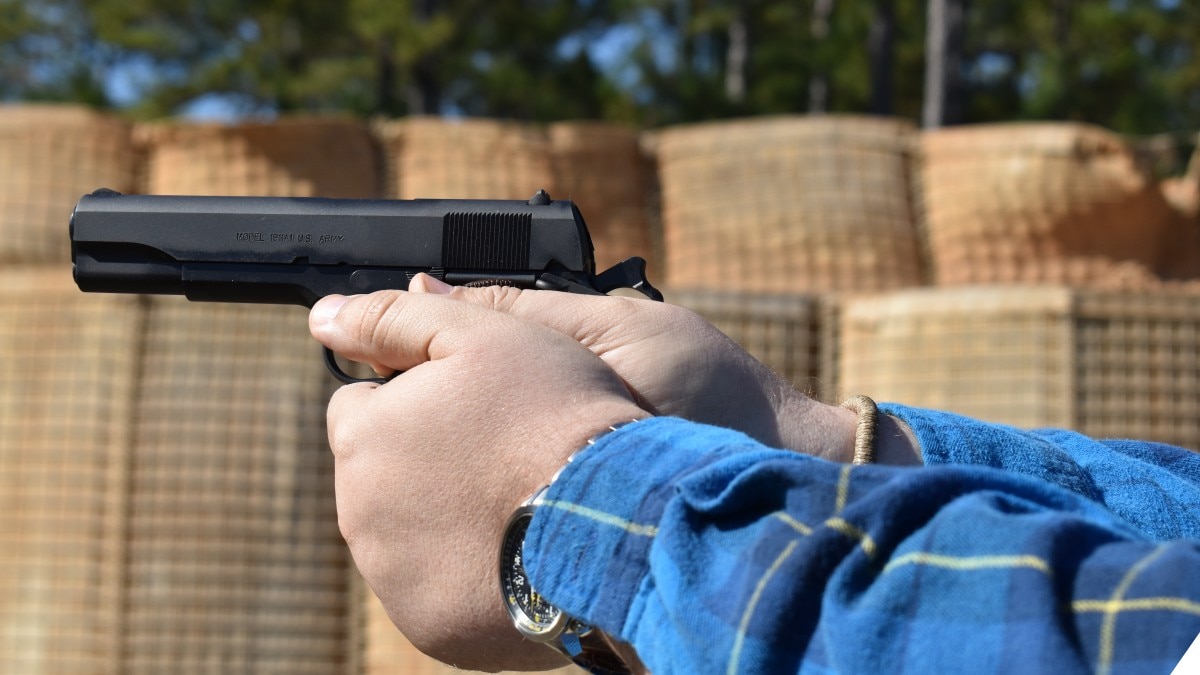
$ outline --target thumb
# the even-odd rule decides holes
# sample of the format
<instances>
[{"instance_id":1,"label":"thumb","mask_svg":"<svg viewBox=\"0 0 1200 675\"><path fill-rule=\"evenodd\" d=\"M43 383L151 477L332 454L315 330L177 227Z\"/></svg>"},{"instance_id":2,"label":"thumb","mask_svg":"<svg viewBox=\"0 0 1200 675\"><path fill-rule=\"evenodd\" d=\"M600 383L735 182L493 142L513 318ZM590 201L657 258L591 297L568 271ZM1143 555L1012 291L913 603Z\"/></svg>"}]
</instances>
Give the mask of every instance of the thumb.
<instances>
[{"instance_id":1,"label":"thumb","mask_svg":"<svg viewBox=\"0 0 1200 675\"><path fill-rule=\"evenodd\" d=\"M444 297L399 291L380 291L369 295L347 296L327 296L314 305L309 317L310 333L323 345L352 360L376 364L399 370L408 370L424 362L441 359L482 340L494 340L496 335L506 332L516 320L469 303L453 302Z\"/></svg>"},{"instance_id":2,"label":"thumb","mask_svg":"<svg viewBox=\"0 0 1200 675\"><path fill-rule=\"evenodd\" d=\"M619 337L637 333L636 327L647 316L640 311L648 300L614 296L591 296L544 290L527 290L511 287L492 286L484 287L453 287L429 275L419 274L408 284L411 293L446 295L455 300L543 325L569 337L600 355L623 342ZM623 331L613 331L616 326L621 326Z\"/></svg>"}]
</instances>

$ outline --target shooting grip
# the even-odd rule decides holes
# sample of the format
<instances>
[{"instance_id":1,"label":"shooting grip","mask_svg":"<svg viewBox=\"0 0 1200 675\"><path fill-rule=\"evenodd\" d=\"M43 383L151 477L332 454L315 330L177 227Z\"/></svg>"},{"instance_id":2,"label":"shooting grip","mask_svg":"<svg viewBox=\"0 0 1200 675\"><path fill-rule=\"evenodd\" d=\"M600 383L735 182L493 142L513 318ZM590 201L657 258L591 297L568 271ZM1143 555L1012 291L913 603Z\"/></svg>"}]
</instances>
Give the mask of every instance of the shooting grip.
<instances>
[{"instance_id":1,"label":"shooting grip","mask_svg":"<svg viewBox=\"0 0 1200 675\"><path fill-rule=\"evenodd\" d=\"M645 273L646 263L643 258L635 256L627 259L600 274L596 275L587 283L582 283L549 273L543 273L536 282L535 289L591 295L603 295L618 288L629 288L637 291L654 301L663 301L663 294L652 286L647 279ZM354 384L364 382L382 385L399 375L398 371L387 377L357 378L345 372L337 362L335 352L324 346L324 359L327 368L333 376L344 384ZM502 284L474 282L466 285L474 287Z\"/></svg>"},{"instance_id":2,"label":"shooting grip","mask_svg":"<svg viewBox=\"0 0 1200 675\"><path fill-rule=\"evenodd\" d=\"M183 295L194 301L313 305L319 297L404 288L417 272L427 272L453 286L506 286L596 295L628 287L660 302L663 296L648 283L642 258L630 258L601 273L595 272L591 241L580 213L570 201L553 201L543 189L527 200L344 200L306 198L125 195L102 188L80 199L69 221L74 279L83 292ZM324 359L331 374L343 383L385 383L389 378L355 378L340 367L333 353L325 349Z\"/></svg>"}]
</instances>

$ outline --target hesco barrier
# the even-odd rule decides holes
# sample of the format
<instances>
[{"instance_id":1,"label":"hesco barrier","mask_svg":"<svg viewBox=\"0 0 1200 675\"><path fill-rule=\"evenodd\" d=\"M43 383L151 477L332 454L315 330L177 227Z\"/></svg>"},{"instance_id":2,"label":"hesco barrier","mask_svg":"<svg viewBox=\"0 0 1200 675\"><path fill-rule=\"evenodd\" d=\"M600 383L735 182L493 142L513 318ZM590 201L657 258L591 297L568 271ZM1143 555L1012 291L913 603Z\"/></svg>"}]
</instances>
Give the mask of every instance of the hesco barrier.
<instances>
[{"instance_id":1,"label":"hesco barrier","mask_svg":"<svg viewBox=\"0 0 1200 675\"><path fill-rule=\"evenodd\" d=\"M128 124L81 107L42 105L0 106L0 263L62 263L69 260L69 241L67 225L73 206L80 196L102 187L128 192L135 184L135 158Z\"/></svg>"},{"instance_id":2,"label":"hesco barrier","mask_svg":"<svg viewBox=\"0 0 1200 675\"><path fill-rule=\"evenodd\" d=\"M817 117L813 118L776 118L704 124L663 130L654 138L662 192L666 285L681 288L723 288L759 292L875 291L917 285L921 280L912 190L916 136L910 123L877 118Z\"/></svg>"},{"instance_id":3,"label":"hesco barrier","mask_svg":"<svg viewBox=\"0 0 1200 675\"><path fill-rule=\"evenodd\" d=\"M1168 179L1161 183L1162 194L1170 206L1170 218L1164 236L1164 249L1159 265L1159 277L1170 280L1180 279L1193 280L1200 278L1200 145L1193 153L1185 175Z\"/></svg>"},{"instance_id":4,"label":"hesco barrier","mask_svg":"<svg viewBox=\"0 0 1200 675\"><path fill-rule=\"evenodd\" d=\"M135 188L169 193L490 198L526 198L539 187L579 201L595 239L601 264L648 251L645 191L655 182L631 131L583 122L539 127L487 121L403 120L374 127L331 119L233 126L157 124L138 127L134 145L126 124L78 109L39 106L0 109L0 371L0 673L246 672L450 673L408 645L358 578L337 529L323 411L332 386L299 308L190 304L181 299L83 295L69 279L66 222L77 198L98 187ZM847 291L878 291L919 282L914 226L914 130L890 120L817 118L759 120L674 129L655 134L667 211L667 254L683 267L651 274L656 283L690 278L699 289L669 291L669 299L696 310L797 386L833 401L841 391L940 407L1023 425L1061 425L1098 435L1137 436L1200 448L1197 347L1200 291L1121 294L1051 288L927 289L868 299L842 299ZM1086 145L1041 165L1046 199L1059 180L1073 205L1112 197L1131 184L1123 152L1092 162L1098 150ZM1158 259L1166 277L1195 278L1196 182L1180 178L1161 193L1177 219L1166 231L1169 255ZM1122 260L1125 266L1134 282L1146 278L1149 263ZM1098 278L1087 254L1074 263L1089 284ZM999 193L1001 212L1017 196Z\"/></svg>"},{"instance_id":5,"label":"hesco barrier","mask_svg":"<svg viewBox=\"0 0 1200 675\"><path fill-rule=\"evenodd\" d=\"M1050 426L1075 429L1096 437L1120 437L1162 441L1200 451L1200 293L1073 290L1062 286L997 286L910 290L872 298L851 299L843 302L840 335L840 385L852 393L865 393L881 401L892 401L957 412L979 418L1024 427Z\"/></svg>"},{"instance_id":6,"label":"hesco barrier","mask_svg":"<svg viewBox=\"0 0 1200 675\"><path fill-rule=\"evenodd\" d=\"M128 491L125 673L277 672L335 673L349 660L353 627L348 620L350 558L338 531L333 492L332 463L324 428L324 410L332 389L317 347L308 334L306 311L295 307L187 303L183 298L153 298L147 316Z\"/></svg>"},{"instance_id":7,"label":"hesco barrier","mask_svg":"<svg viewBox=\"0 0 1200 675\"><path fill-rule=\"evenodd\" d=\"M0 360L0 547L0 672L182 673L339 672L351 661L355 627L349 620L349 556L338 533L333 499L332 460L324 441L324 407L331 388L300 308L225 305L187 305L185 300L83 295L71 284L68 268L12 269L0 272L0 346L6 358Z\"/></svg>"},{"instance_id":8,"label":"hesco barrier","mask_svg":"<svg viewBox=\"0 0 1200 675\"><path fill-rule=\"evenodd\" d=\"M396 198L527 199L539 189L545 189L557 198L549 140L544 133L521 123L476 119L456 120L416 117L381 124L376 129L383 140L389 172L386 193Z\"/></svg>"},{"instance_id":9,"label":"hesco barrier","mask_svg":"<svg viewBox=\"0 0 1200 675\"><path fill-rule=\"evenodd\" d=\"M36 675L67 672L118 673L121 665L124 535L127 480L142 311L135 297L85 297L73 286L69 270L57 265L50 270L0 269L0 585L0 672Z\"/></svg>"},{"instance_id":10,"label":"hesco barrier","mask_svg":"<svg viewBox=\"0 0 1200 675\"><path fill-rule=\"evenodd\" d=\"M285 119L276 122L230 125L169 123L141 125L135 131L135 139L145 150L147 157L143 190L151 194L373 198L379 196L379 160L373 139L365 125L348 120L312 118Z\"/></svg>"},{"instance_id":11,"label":"hesco barrier","mask_svg":"<svg viewBox=\"0 0 1200 675\"><path fill-rule=\"evenodd\" d=\"M353 672L362 635L352 618L358 610L351 592L353 568L337 527L333 503L332 465L324 430L324 408L332 388L300 308L190 303L178 298L153 298L146 326L136 437L139 461L131 473L127 596L128 650L123 672L199 672L218 663L220 672ZM341 120L293 119L274 124L214 125L147 125L135 132L147 151L146 188L153 193L371 198L379 196L377 151L366 126Z\"/></svg>"},{"instance_id":12,"label":"hesco barrier","mask_svg":"<svg viewBox=\"0 0 1200 675\"><path fill-rule=\"evenodd\" d=\"M557 193L552 196L575 200L584 216L595 247L597 267L602 270L628 257L636 255L648 259L650 279L662 276L654 254L657 248L651 234L649 197L654 169L640 149L638 133L631 129L600 123L558 123L550 126L548 130L551 146Z\"/></svg>"},{"instance_id":13,"label":"hesco barrier","mask_svg":"<svg viewBox=\"0 0 1200 675\"><path fill-rule=\"evenodd\" d=\"M648 199L654 171L640 150L638 133L630 129L607 124L583 122L559 123L544 129L527 124L486 120L451 120L415 117L375 126L384 150L386 193L394 198L528 199L539 189L546 189L553 198L575 200L586 220L596 251L597 266L603 269L630 256L640 255L650 260L653 275L657 272L652 253L655 248L650 232Z\"/></svg>"},{"instance_id":14,"label":"hesco barrier","mask_svg":"<svg viewBox=\"0 0 1200 675\"><path fill-rule=\"evenodd\" d=\"M1171 212L1157 183L1135 163L1131 149L1114 133L1082 124L1060 123L975 125L924 133L922 139L924 159L923 186L928 242L936 283L946 285L980 283L1056 283L1095 288L1145 289L1155 287Z\"/></svg>"}]
</instances>

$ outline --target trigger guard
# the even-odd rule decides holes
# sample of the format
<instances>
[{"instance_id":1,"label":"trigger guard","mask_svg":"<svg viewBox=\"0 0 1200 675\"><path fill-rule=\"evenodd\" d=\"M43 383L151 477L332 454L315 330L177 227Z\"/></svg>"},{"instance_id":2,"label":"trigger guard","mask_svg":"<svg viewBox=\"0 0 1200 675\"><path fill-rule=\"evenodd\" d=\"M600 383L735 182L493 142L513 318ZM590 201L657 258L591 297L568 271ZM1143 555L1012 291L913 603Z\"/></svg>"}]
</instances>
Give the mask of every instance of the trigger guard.
<instances>
[{"instance_id":1,"label":"trigger guard","mask_svg":"<svg viewBox=\"0 0 1200 675\"><path fill-rule=\"evenodd\" d=\"M386 378L381 377L373 378L355 378L344 371L336 361L334 352L329 347L323 347L325 364L330 373L337 379L345 384L355 384L364 382L378 384L385 384L396 375Z\"/></svg>"}]
</instances>

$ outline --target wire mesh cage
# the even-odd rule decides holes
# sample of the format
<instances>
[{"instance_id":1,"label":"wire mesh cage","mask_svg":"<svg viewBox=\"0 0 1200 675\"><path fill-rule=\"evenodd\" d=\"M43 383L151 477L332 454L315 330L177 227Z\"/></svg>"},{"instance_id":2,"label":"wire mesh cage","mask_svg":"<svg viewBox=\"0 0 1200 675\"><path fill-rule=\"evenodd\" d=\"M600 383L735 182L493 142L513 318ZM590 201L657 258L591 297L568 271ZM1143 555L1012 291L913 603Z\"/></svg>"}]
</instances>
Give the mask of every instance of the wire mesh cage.
<instances>
[{"instance_id":1,"label":"wire mesh cage","mask_svg":"<svg viewBox=\"0 0 1200 675\"><path fill-rule=\"evenodd\" d=\"M122 630L125 495L134 405L140 328L145 311L134 297L83 297L71 282L70 269L54 265L48 268L9 267L0 271L0 446L0 673L119 673Z\"/></svg>"},{"instance_id":2,"label":"wire mesh cage","mask_svg":"<svg viewBox=\"0 0 1200 675\"><path fill-rule=\"evenodd\" d=\"M368 128L360 123L338 119L294 118L268 123L250 123L235 125L160 123L141 125L134 130L135 139L147 155L144 191L151 194L372 198L380 196L378 154Z\"/></svg>"},{"instance_id":3,"label":"wire mesh cage","mask_svg":"<svg viewBox=\"0 0 1200 675\"><path fill-rule=\"evenodd\" d=\"M1157 271L1160 277L1169 280L1200 280L1200 144L1192 155L1186 174L1164 180L1160 185L1162 194L1170 208L1169 217L1164 236L1165 244Z\"/></svg>"},{"instance_id":4,"label":"wire mesh cage","mask_svg":"<svg viewBox=\"0 0 1200 675\"><path fill-rule=\"evenodd\" d=\"M1059 283L1081 287L1135 290L1156 287L1161 258L1171 252L1165 237L1172 212L1158 184L1137 164L1130 148L1117 135L1089 125L1064 123L1032 123L972 126L928 132L922 135L924 199L929 248L936 283L945 285L979 283Z\"/></svg>"},{"instance_id":5,"label":"wire mesh cage","mask_svg":"<svg viewBox=\"0 0 1200 675\"><path fill-rule=\"evenodd\" d=\"M71 283L69 269L13 267L0 273L0 438L0 671L18 673L319 673L351 672L356 627L350 620L350 560L338 531L333 496L332 463L322 422L330 384L300 308L186 304L186 300L83 295Z\"/></svg>"},{"instance_id":6,"label":"wire mesh cage","mask_svg":"<svg viewBox=\"0 0 1200 675\"><path fill-rule=\"evenodd\" d=\"M678 288L724 288L760 292L870 291L917 285L921 280L912 185L915 141L912 125L900 120L847 117L795 117L713 123L667 129L653 138L662 190L666 284Z\"/></svg>"},{"instance_id":7,"label":"wire mesh cage","mask_svg":"<svg viewBox=\"0 0 1200 675\"><path fill-rule=\"evenodd\" d=\"M546 189L554 197L557 191L550 142L545 133L524 124L481 119L451 120L427 117L413 117L382 123L376 127L384 148L389 178L388 195L402 199L433 198L460 199L527 199L539 189Z\"/></svg>"},{"instance_id":8,"label":"wire mesh cage","mask_svg":"<svg viewBox=\"0 0 1200 675\"><path fill-rule=\"evenodd\" d=\"M70 259L68 226L72 208L81 196L103 186L125 192L133 189L135 178L135 157L128 124L81 107L42 105L0 105L0 263L63 263Z\"/></svg>"},{"instance_id":9,"label":"wire mesh cage","mask_svg":"<svg viewBox=\"0 0 1200 675\"><path fill-rule=\"evenodd\" d=\"M336 673L347 663L353 635L348 618L350 561L336 524L331 463L324 428L324 409L331 386L316 344L309 338L302 308L188 303L180 298L155 298L149 302L133 439L135 448L129 478L125 607L124 672Z\"/></svg>"},{"instance_id":10,"label":"wire mesh cage","mask_svg":"<svg viewBox=\"0 0 1200 675\"><path fill-rule=\"evenodd\" d=\"M1076 290L1060 286L994 286L911 290L870 298L849 299L843 304L840 337L840 384L847 390L890 401L952 411L987 420L1025 427L1050 426L1074 429L1098 437L1124 437L1166 442L1200 451L1200 294L1193 292L1131 292Z\"/></svg>"},{"instance_id":11,"label":"wire mesh cage","mask_svg":"<svg viewBox=\"0 0 1200 675\"><path fill-rule=\"evenodd\" d=\"M571 199L578 205L586 221L595 249L597 268L604 269L631 256L647 258L651 279L657 275L656 247L652 239L649 214L652 166L641 150L638 134L631 129L602 123L572 122L551 125L548 130L552 151L557 197Z\"/></svg>"}]
</instances>

